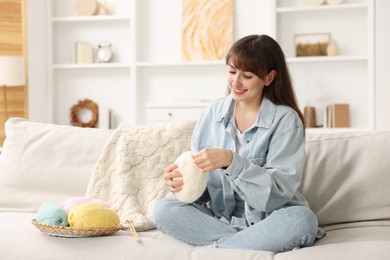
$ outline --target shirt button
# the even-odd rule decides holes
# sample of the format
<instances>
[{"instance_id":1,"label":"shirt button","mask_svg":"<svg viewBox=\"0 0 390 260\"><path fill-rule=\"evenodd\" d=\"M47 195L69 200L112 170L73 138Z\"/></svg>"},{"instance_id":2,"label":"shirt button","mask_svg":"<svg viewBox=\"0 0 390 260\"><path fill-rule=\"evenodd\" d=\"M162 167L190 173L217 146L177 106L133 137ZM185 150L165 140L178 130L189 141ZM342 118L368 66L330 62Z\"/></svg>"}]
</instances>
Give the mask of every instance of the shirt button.
<instances>
[{"instance_id":1,"label":"shirt button","mask_svg":"<svg viewBox=\"0 0 390 260\"><path fill-rule=\"evenodd\" d=\"M246 143L249 143L250 141L251 140L246 140Z\"/></svg>"},{"instance_id":2,"label":"shirt button","mask_svg":"<svg viewBox=\"0 0 390 260\"><path fill-rule=\"evenodd\" d=\"M254 225L254 222L251 222L251 225Z\"/></svg>"}]
</instances>

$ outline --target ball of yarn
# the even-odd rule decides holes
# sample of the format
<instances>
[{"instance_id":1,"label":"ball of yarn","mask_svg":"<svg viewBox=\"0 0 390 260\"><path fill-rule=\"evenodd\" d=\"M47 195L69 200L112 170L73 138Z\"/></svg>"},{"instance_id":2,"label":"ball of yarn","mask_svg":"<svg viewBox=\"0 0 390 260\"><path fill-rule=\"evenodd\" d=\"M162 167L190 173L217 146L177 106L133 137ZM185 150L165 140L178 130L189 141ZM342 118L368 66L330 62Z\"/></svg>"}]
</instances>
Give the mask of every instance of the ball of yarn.
<instances>
[{"instance_id":1,"label":"ball of yarn","mask_svg":"<svg viewBox=\"0 0 390 260\"><path fill-rule=\"evenodd\" d=\"M176 197L183 202L190 203L195 201L202 195L206 188L208 180L208 174L201 172L200 168L195 165L193 157L191 152L188 151L181 154L175 161L178 165L178 171L182 174L183 182L184 182L183 189L175 193Z\"/></svg>"},{"instance_id":2,"label":"ball of yarn","mask_svg":"<svg viewBox=\"0 0 390 260\"><path fill-rule=\"evenodd\" d=\"M118 214L114 211L99 203L93 202L86 202L78 205L74 207L69 211L68 220L70 227L74 228L85 229L114 229L119 228L120 224L120 220Z\"/></svg>"},{"instance_id":3,"label":"ball of yarn","mask_svg":"<svg viewBox=\"0 0 390 260\"><path fill-rule=\"evenodd\" d=\"M74 197L76 198L71 198L65 201L61 204L61 207L69 212L71 208L80 204L88 202L93 202L100 203L105 206L108 207L110 206L104 201L99 199L86 197Z\"/></svg>"},{"instance_id":4,"label":"ball of yarn","mask_svg":"<svg viewBox=\"0 0 390 260\"><path fill-rule=\"evenodd\" d=\"M36 218L37 222L44 224L58 226L68 226L68 212L55 203L43 203L38 209Z\"/></svg>"}]
</instances>

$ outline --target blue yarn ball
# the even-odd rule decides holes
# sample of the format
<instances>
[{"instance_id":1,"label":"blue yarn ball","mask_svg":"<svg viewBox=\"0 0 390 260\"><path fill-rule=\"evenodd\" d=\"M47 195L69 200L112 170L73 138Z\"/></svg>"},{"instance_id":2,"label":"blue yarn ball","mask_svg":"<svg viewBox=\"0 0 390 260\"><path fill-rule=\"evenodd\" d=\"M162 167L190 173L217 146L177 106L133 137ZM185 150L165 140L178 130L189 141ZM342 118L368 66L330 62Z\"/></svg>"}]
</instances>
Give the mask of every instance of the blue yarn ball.
<instances>
[{"instance_id":1,"label":"blue yarn ball","mask_svg":"<svg viewBox=\"0 0 390 260\"><path fill-rule=\"evenodd\" d=\"M60 207L60 206L54 203L43 203L40 207L37 212L37 216L36 218L39 223L50 225L59 226L69 226L68 221L68 212Z\"/></svg>"}]
</instances>

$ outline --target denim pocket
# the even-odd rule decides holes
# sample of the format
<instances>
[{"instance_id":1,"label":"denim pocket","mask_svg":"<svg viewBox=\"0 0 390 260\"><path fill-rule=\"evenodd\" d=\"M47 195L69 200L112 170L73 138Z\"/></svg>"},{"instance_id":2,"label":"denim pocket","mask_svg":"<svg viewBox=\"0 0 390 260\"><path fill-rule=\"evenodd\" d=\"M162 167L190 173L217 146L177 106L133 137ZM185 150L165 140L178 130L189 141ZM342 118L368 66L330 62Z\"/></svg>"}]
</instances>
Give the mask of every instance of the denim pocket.
<instances>
[{"instance_id":1,"label":"denim pocket","mask_svg":"<svg viewBox=\"0 0 390 260\"><path fill-rule=\"evenodd\" d=\"M248 160L251 162L257 165L262 166L265 164L266 160L266 154L258 156L250 156L249 155Z\"/></svg>"}]
</instances>

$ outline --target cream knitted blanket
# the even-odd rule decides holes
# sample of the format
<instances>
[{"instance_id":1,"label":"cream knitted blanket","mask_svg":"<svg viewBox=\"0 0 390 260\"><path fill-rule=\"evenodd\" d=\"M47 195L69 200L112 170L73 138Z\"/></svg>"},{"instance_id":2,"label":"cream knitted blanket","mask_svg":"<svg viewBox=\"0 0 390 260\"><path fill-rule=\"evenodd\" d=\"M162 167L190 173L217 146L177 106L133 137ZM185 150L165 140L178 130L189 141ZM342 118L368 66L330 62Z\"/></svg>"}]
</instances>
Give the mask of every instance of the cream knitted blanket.
<instances>
[{"instance_id":1,"label":"cream knitted blanket","mask_svg":"<svg viewBox=\"0 0 390 260\"><path fill-rule=\"evenodd\" d=\"M101 156L96 164L87 189L86 196L101 199L109 203L112 209L118 212L123 224L126 220L132 220L136 229L140 231L148 230L154 228L152 217L152 210L155 202L160 199L167 196L170 192L166 186L162 176L164 168L175 161L180 154L185 151L190 150L190 138L195 122L191 121L180 121L178 122L156 125L134 126L122 124L115 130L106 144Z\"/></svg>"}]
</instances>

